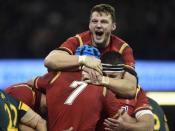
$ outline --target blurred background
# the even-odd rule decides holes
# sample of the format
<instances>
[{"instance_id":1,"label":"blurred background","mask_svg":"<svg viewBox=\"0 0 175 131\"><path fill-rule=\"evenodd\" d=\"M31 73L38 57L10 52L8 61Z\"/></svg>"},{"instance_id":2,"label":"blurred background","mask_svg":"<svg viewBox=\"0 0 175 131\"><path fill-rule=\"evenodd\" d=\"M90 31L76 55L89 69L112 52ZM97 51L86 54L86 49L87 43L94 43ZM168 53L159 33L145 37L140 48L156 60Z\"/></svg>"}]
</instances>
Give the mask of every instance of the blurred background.
<instances>
[{"instance_id":1,"label":"blurred background","mask_svg":"<svg viewBox=\"0 0 175 131\"><path fill-rule=\"evenodd\" d=\"M9 65L18 72L21 68L18 66L21 59L23 64L20 63L23 67L26 65L26 61L33 65L34 70L37 62L39 68L43 67L42 72L44 72L43 61L44 57L52 50L58 46L69 37L88 29L88 26L90 10L95 4L104 3L110 4L116 8L117 25L117 29L114 33L126 41L133 49L136 62L136 67L141 73L140 81L146 79L144 82L149 83L146 76L142 77L146 72L152 72L156 75L161 76L166 76L166 78L162 77L157 79L166 79L172 81L164 86L171 84L171 87L156 89L151 88L151 85L147 86L147 90L152 91L161 91L175 92L175 72L173 72L175 65L175 19L174 15L175 9L175 0L169 0L168 1L162 0L109 0L94 1L70 0L63 0L65 1L53 0L48 1L40 0L21 1L19 0L1 0L0 3L0 52L0 64L1 68L0 71L3 71L7 69L7 65ZM166 104L161 104L167 116L171 131L175 130L173 126L175 113L173 110L175 110L174 103L170 105ZM13 77L9 77L11 71L9 66L8 68L9 72L4 72L6 73L3 79L9 79L13 78L16 79L18 75L14 75ZM154 67L153 69L143 72L142 67L147 64L150 66ZM27 73L31 73L27 66ZM20 76L26 77L24 73ZM163 66L155 66L154 64L159 65ZM160 74L163 70L164 74Z\"/></svg>"}]
</instances>

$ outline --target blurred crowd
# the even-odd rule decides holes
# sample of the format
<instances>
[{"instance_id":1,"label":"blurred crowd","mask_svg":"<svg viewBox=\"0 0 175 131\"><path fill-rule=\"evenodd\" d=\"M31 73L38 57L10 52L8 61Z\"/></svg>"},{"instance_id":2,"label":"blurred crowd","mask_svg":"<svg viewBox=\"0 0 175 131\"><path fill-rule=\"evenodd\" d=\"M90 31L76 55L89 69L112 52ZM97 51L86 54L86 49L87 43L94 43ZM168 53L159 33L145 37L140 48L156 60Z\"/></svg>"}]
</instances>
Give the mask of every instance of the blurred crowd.
<instances>
[{"instance_id":1,"label":"blurred crowd","mask_svg":"<svg viewBox=\"0 0 175 131\"><path fill-rule=\"evenodd\" d=\"M115 0L107 1L103 0L97 2L93 1L71 0L66 0L62 1L54 0L49 1L37 0L24 1L16 0L0 0L0 46L1 44L0 58L43 58L53 49L67 39L67 38L85 30L88 29L89 15L89 11L93 5L101 3L108 3L116 8L117 16L117 29L114 33L121 37L123 39L127 41L134 51L134 55L136 59L173 60L175 59L175 37L173 36L175 32L175 18L173 13L175 12L175 0L169 0L168 1L162 0L150 0L144 1L132 0Z\"/></svg>"}]
</instances>

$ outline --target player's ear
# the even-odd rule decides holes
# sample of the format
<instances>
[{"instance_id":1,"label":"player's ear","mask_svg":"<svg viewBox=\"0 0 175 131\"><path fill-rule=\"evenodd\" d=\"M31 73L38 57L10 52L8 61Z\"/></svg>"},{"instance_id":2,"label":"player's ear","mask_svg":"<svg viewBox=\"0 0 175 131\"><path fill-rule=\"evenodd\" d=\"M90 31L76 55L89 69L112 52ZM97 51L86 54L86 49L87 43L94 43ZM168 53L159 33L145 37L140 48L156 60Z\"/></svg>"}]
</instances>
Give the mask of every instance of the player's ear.
<instances>
[{"instance_id":1,"label":"player's ear","mask_svg":"<svg viewBox=\"0 0 175 131\"><path fill-rule=\"evenodd\" d=\"M91 31L91 25L89 21L89 28Z\"/></svg>"},{"instance_id":2,"label":"player's ear","mask_svg":"<svg viewBox=\"0 0 175 131\"><path fill-rule=\"evenodd\" d=\"M116 30L116 23L113 23L112 26L112 31Z\"/></svg>"}]
</instances>

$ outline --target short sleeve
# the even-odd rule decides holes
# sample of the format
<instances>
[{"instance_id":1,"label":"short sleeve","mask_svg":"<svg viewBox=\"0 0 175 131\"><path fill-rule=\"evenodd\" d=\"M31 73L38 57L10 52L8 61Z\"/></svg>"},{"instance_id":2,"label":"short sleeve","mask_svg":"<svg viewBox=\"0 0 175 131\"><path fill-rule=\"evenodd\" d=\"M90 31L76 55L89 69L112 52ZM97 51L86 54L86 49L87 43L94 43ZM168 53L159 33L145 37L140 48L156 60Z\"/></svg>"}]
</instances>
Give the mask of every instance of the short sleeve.
<instances>
[{"instance_id":1,"label":"short sleeve","mask_svg":"<svg viewBox=\"0 0 175 131\"><path fill-rule=\"evenodd\" d=\"M77 41L76 37L71 37L68 39L58 48L57 49L66 51L67 52L71 55L73 55L74 54L76 50L79 45L78 40Z\"/></svg>"}]
</instances>

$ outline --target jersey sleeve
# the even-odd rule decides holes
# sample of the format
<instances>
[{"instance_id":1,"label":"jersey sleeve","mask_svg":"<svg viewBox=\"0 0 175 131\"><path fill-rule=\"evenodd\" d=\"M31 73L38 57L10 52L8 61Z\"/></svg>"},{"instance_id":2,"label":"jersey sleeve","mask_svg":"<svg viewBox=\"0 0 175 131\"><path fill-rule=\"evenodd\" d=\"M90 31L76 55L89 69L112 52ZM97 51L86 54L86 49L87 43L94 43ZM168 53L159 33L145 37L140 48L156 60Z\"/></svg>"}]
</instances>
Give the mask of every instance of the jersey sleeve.
<instances>
[{"instance_id":1,"label":"jersey sleeve","mask_svg":"<svg viewBox=\"0 0 175 131\"><path fill-rule=\"evenodd\" d=\"M137 104L136 104L134 113L137 114L135 113L141 110L146 110L144 109L148 110L152 110L151 106L150 105L147 97L145 93L142 89L140 89L138 94L137 97Z\"/></svg>"},{"instance_id":2,"label":"jersey sleeve","mask_svg":"<svg viewBox=\"0 0 175 131\"><path fill-rule=\"evenodd\" d=\"M107 90L106 95L104 97L104 110L109 117L111 117L115 115L118 111L120 109L119 102L114 93L111 92L113 91Z\"/></svg>"},{"instance_id":3,"label":"jersey sleeve","mask_svg":"<svg viewBox=\"0 0 175 131\"><path fill-rule=\"evenodd\" d=\"M76 50L79 45L79 43L76 37L71 37L68 39L59 47L57 49L66 51L67 52L71 55L73 55L74 54Z\"/></svg>"},{"instance_id":4,"label":"jersey sleeve","mask_svg":"<svg viewBox=\"0 0 175 131\"><path fill-rule=\"evenodd\" d=\"M37 77L34 81L34 87L43 93L46 93L46 91L50 86L50 85L57 75L59 73L55 72L49 72L45 74L45 75Z\"/></svg>"},{"instance_id":5,"label":"jersey sleeve","mask_svg":"<svg viewBox=\"0 0 175 131\"><path fill-rule=\"evenodd\" d=\"M28 84L24 83L20 83L22 84L17 84L9 87L7 88L6 88L5 92L10 95L11 95L17 99L25 103L32 108L33 108L35 104L35 100L36 94L34 90L32 90L32 86L31 88ZM22 94L26 94L24 95L22 95ZM21 94L20 96L19 94L20 94Z\"/></svg>"},{"instance_id":6,"label":"jersey sleeve","mask_svg":"<svg viewBox=\"0 0 175 131\"><path fill-rule=\"evenodd\" d=\"M125 65L128 65L128 68L130 68L134 69L135 67L135 60L133 55L133 51L131 47L130 48L129 46L125 48L122 54Z\"/></svg>"},{"instance_id":7,"label":"jersey sleeve","mask_svg":"<svg viewBox=\"0 0 175 131\"><path fill-rule=\"evenodd\" d=\"M30 108L29 106L24 103L20 101L19 104L18 108L19 116L20 119L23 117Z\"/></svg>"}]
</instances>

